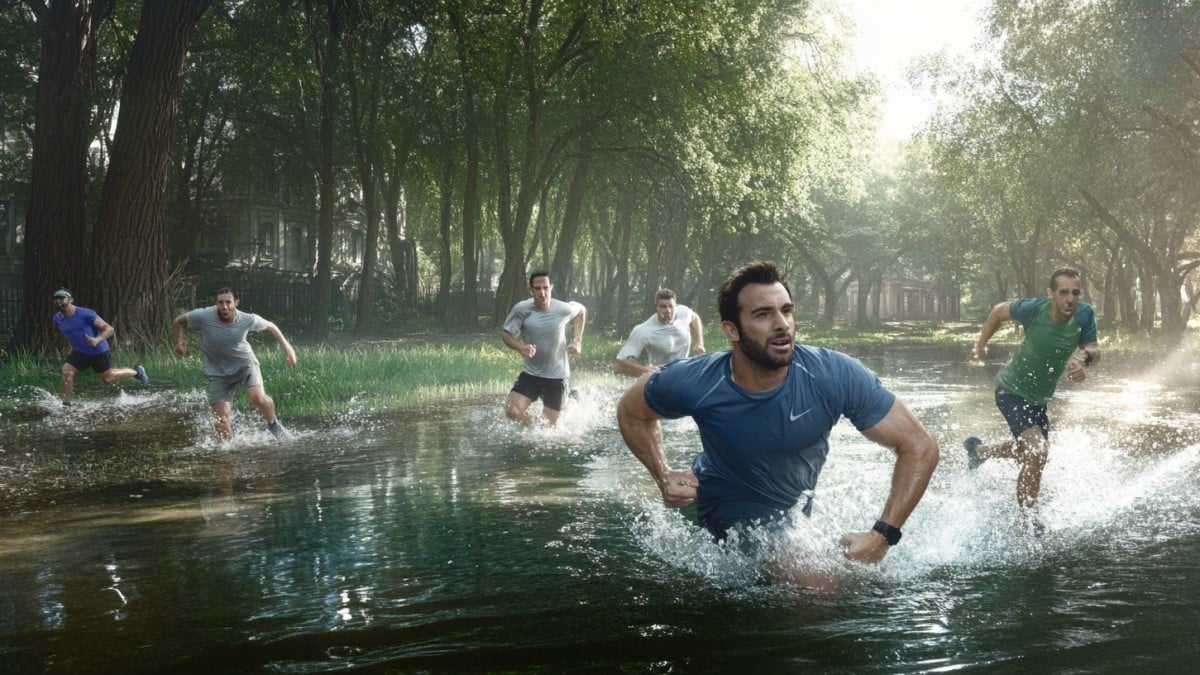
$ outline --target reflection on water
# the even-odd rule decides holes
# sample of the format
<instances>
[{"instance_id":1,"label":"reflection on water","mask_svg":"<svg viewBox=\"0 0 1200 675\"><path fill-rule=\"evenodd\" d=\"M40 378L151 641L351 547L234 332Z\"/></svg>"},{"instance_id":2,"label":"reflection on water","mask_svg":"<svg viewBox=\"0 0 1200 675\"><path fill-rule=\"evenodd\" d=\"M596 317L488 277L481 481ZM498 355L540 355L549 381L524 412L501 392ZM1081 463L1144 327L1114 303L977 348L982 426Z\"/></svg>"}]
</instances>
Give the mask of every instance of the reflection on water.
<instances>
[{"instance_id":1,"label":"reflection on water","mask_svg":"<svg viewBox=\"0 0 1200 675\"><path fill-rule=\"evenodd\" d=\"M694 513L663 510L642 466L625 450L615 423L615 400L629 381L579 372L580 400L558 428L522 433L502 415L500 396L458 401L388 418L342 410L323 420L291 423L296 441L278 446L246 411L236 443L214 445L201 393L143 393L90 403L66 418L51 405L3 418L4 482L11 480L14 454L35 450L82 463L108 461L106 454L170 447L154 472L20 503L0 523L0 559L7 582L0 591L0 670L8 672L310 672L354 668L385 671L722 671L923 672L982 666L1001 671L1184 670L1200 650L1192 628L1200 613L1197 475L1200 471L1200 396L1194 383L1164 385L1106 362L1084 386L1065 385L1052 407L1052 457L1043 481L1042 515L1050 532L1031 536L1015 506L1015 466L994 460L969 473L959 445L964 435L1002 436L1006 429L992 402L991 377L999 363L971 369L956 355L927 350L883 350L863 356L920 417L943 446L943 461L925 498L905 528L905 540L877 567L843 562L835 542L843 531L869 527L883 504L892 467L890 453L866 441L845 423L837 428L813 512L771 543L815 561L840 579L835 596L755 583L756 561L717 548L693 522ZM667 453L675 464L686 464L698 443L694 424L683 419L664 424Z\"/></svg>"}]
</instances>

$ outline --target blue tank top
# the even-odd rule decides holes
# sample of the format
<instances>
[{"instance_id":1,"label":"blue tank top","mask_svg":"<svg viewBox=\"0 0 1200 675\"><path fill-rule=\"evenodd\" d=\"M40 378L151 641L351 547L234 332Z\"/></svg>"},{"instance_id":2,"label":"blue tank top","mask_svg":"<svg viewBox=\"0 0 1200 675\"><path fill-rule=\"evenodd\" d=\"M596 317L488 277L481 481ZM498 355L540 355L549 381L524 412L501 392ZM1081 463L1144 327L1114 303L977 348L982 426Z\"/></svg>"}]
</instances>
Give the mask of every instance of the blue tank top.
<instances>
[{"instance_id":1,"label":"blue tank top","mask_svg":"<svg viewBox=\"0 0 1200 675\"><path fill-rule=\"evenodd\" d=\"M724 350L671 363L651 376L645 384L645 401L662 418L692 417L699 427L703 452L696 457L692 467L699 480L697 504L701 514L723 500L751 501L782 510L791 509L805 491L814 489L829 450L828 433L843 415L861 431L878 424L890 411L896 396L884 388L878 377L858 361L840 352L797 345L785 381L767 392L749 392L733 382L731 376L732 351Z\"/></svg>"},{"instance_id":2,"label":"blue tank top","mask_svg":"<svg viewBox=\"0 0 1200 675\"><path fill-rule=\"evenodd\" d=\"M96 355L109 351L109 346L106 340L93 347L86 341L86 337L94 337L99 334L94 325L98 314L89 308L76 306L73 315L69 317L64 316L61 312L56 313L53 318L56 325L70 343L72 350L87 355Z\"/></svg>"}]
</instances>

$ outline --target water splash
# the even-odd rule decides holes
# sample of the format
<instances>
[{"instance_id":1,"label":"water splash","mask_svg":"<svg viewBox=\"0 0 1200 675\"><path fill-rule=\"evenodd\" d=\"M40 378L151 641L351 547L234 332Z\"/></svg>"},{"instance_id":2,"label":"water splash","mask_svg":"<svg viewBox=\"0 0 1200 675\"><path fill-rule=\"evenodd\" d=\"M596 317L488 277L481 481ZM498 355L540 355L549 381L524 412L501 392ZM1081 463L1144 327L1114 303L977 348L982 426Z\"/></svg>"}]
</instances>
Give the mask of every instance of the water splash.
<instances>
[{"instance_id":1,"label":"water splash","mask_svg":"<svg viewBox=\"0 0 1200 675\"><path fill-rule=\"evenodd\" d=\"M629 509L628 528L641 549L680 575L698 578L718 589L755 589L763 564L775 556L792 554L813 568L836 577L844 590L988 569L1023 569L1102 541L1161 541L1192 533L1191 517L1200 506L1200 494L1192 488L1200 477L1200 442L1178 447L1179 435L1145 443L1147 420L1180 422L1177 412L1157 410L1134 416L1140 424L1084 423L1060 426L1052 433L1051 458L1044 474L1040 502L1034 515L1046 528L1040 534L1029 515L1016 505L1016 463L993 459L971 473L961 452L961 429L978 427L979 403L964 412L961 398L979 395L966 386L931 387L917 382L889 383L920 418L936 421L930 427L942 446L943 459L923 500L906 523L904 539L879 565L863 565L846 561L836 543L843 532L868 530L886 502L894 460L890 452L868 441L844 422L831 432L832 453L819 483L812 518L794 517L780 532L756 542L758 554L752 557L714 543L687 513L664 508L647 474L618 439L615 448L591 460L585 486L624 500ZM666 450L672 465L685 465L699 448L698 434L690 420L663 423ZM999 416L982 405L983 412L1000 424Z\"/></svg>"}]
</instances>

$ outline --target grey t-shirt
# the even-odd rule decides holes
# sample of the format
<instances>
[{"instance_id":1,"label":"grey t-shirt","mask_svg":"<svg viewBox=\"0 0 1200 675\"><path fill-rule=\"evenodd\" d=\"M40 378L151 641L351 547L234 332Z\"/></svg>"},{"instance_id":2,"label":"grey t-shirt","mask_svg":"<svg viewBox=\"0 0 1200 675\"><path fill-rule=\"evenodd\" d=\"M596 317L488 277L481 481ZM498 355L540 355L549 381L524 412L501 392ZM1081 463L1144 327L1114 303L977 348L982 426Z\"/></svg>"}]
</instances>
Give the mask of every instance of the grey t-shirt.
<instances>
[{"instance_id":1,"label":"grey t-shirt","mask_svg":"<svg viewBox=\"0 0 1200 675\"><path fill-rule=\"evenodd\" d=\"M566 325L585 308L579 303L551 299L549 307L545 310L537 310L531 298L515 304L505 321L504 330L527 343L535 344L537 348L534 357L524 359L524 371L534 376L551 379L564 379L569 377L569 363L567 351Z\"/></svg>"},{"instance_id":2,"label":"grey t-shirt","mask_svg":"<svg viewBox=\"0 0 1200 675\"><path fill-rule=\"evenodd\" d=\"M660 366L680 358L687 358L691 345L690 325L693 313L689 306L677 305L672 323L662 324L656 313L632 329L629 339L617 355L617 359L638 358L644 352L647 356L647 365Z\"/></svg>"},{"instance_id":3,"label":"grey t-shirt","mask_svg":"<svg viewBox=\"0 0 1200 675\"><path fill-rule=\"evenodd\" d=\"M264 331L270 323L257 314L236 311L234 321L226 324L220 320L216 306L209 307L193 310L187 313L187 329L200 332L202 339L201 351L205 375L218 377L232 375L249 365L259 366L259 362L245 336L251 331Z\"/></svg>"}]
</instances>

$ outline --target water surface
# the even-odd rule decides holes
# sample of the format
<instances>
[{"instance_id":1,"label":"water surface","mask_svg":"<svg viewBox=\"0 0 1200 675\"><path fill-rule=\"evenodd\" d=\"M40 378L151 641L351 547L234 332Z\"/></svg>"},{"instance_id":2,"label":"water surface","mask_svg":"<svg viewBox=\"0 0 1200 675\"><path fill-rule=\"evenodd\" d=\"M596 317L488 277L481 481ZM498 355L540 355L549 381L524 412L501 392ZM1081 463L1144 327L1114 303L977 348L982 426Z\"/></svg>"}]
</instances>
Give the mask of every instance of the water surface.
<instances>
[{"instance_id":1,"label":"water surface","mask_svg":"<svg viewBox=\"0 0 1200 675\"><path fill-rule=\"evenodd\" d=\"M834 594L755 582L756 561L716 548L693 523L694 512L662 509L648 476L620 440L613 407L627 381L602 373L576 372L581 399L559 429L523 433L502 416L502 395L457 400L391 416L349 409L291 423L296 439L276 445L243 401L234 444L212 443L202 393L157 391L93 399L65 416L49 394L36 406L0 418L9 510L0 522L0 668L7 672L795 672L1071 671L1189 670L1200 653L1195 627L1200 619L1200 414L1195 362L1148 364L1108 357L1084 385L1064 384L1052 408L1052 458L1044 477L1041 511L1049 530L1042 538L1030 533L1015 505L1015 465L994 460L969 473L959 444L967 434L1000 439L1007 431L992 402L991 381L999 362L971 368L956 351L877 348L859 355L905 400L943 446L943 460L900 545L877 567L846 563L835 544L842 531L869 528L883 506L892 465L890 452L869 443L844 422L835 429L813 516L790 528L773 543L804 556L839 579ZM19 455L54 452L67 465L128 461L129 475L80 488L20 493ZM669 457L678 466L688 462L698 443L695 425L685 419L664 425Z\"/></svg>"}]
</instances>

